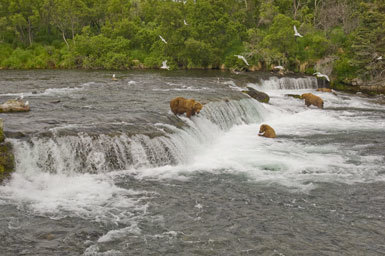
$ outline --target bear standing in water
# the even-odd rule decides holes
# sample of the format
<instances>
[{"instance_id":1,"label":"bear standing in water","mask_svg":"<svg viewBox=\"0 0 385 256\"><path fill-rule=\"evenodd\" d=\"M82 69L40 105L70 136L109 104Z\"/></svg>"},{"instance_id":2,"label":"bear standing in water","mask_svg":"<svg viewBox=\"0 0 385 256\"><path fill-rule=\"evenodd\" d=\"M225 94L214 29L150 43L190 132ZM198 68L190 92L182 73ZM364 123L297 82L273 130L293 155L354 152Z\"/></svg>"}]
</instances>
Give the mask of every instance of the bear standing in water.
<instances>
[{"instance_id":1,"label":"bear standing in water","mask_svg":"<svg viewBox=\"0 0 385 256\"><path fill-rule=\"evenodd\" d=\"M260 127L259 134L257 135L262 136L269 138L276 138L276 134L273 128L270 126L266 124L262 124Z\"/></svg>"},{"instance_id":2,"label":"bear standing in water","mask_svg":"<svg viewBox=\"0 0 385 256\"><path fill-rule=\"evenodd\" d=\"M189 119L192 115L198 114L204 106L201 103L197 102L193 99L186 99L182 97L178 97L173 99L170 101L170 107L172 111L175 115L179 114L183 114L186 113L186 115Z\"/></svg>"},{"instance_id":3,"label":"bear standing in water","mask_svg":"<svg viewBox=\"0 0 385 256\"><path fill-rule=\"evenodd\" d=\"M302 94L301 97L303 99L305 99L305 105L309 107L311 105L313 105L317 107L322 109L323 107L324 102L323 101L321 98L311 93L304 93L306 94Z\"/></svg>"}]
</instances>

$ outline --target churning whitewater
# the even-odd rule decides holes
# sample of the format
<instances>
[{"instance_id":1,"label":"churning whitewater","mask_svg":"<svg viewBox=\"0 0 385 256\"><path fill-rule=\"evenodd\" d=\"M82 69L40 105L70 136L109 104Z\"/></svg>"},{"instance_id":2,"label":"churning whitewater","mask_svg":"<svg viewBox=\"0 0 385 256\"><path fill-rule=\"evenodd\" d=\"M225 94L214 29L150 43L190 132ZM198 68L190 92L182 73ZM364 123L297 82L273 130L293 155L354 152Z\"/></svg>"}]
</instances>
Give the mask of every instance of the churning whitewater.
<instances>
[{"instance_id":1,"label":"churning whitewater","mask_svg":"<svg viewBox=\"0 0 385 256\"><path fill-rule=\"evenodd\" d=\"M375 233L371 249L360 248L359 253L374 255L379 251L384 217L378 214L383 206L385 193L381 191L374 205L368 210L368 203L357 198L351 199L348 191L360 191L383 186L385 181L385 116L384 99L341 93L327 93L314 91L320 85L314 77L276 77L252 75L238 76L227 75L219 72L176 73L138 72L118 74L119 81L109 81L110 74L67 71L15 72L6 70L1 78L0 85L4 89L0 96L1 101L22 95L31 102L31 113L0 116L4 120L7 139L14 147L16 171L4 186L0 186L0 204L3 209L1 227L9 240L1 242L0 246L5 255L53 255L193 255L205 253L236 255L291 255L300 253L311 254L320 250L318 246L309 244L302 251L293 245L312 237L330 249L330 236L314 235L310 231L335 222L329 231L336 235L343 231L333 230L339 227L348 232L347 241L337 241L339 249L362 238L358 229L343 225L343 215L356 221L359 216L371 216ZM169 101L176 96L196 99L205 104L201 113L192 117L176 116L169 110ZM309 224L296 239L283 235L278 239L273 235L284 232L278 223L291 228L295 221L288 223L286 217L288 206L295 220ZM324 99L324 109L306 106L302 100L287 96L287 94L301 94L310 92ZM358 210L343 213L329 205L340 197L350 201L359 200ZM267 93L270 97L270 103L260 103L242 92L247 86ZM259 126L264 123L274 127L278 138L270 139L258 136ZM275 223L265 217L261 213L276 217ZM318 214L321 222L311 221ZM29 247L28 243L36 244L35 248ZM231 214L224 217L219 212Z\"/></svg>"}]
</instances>

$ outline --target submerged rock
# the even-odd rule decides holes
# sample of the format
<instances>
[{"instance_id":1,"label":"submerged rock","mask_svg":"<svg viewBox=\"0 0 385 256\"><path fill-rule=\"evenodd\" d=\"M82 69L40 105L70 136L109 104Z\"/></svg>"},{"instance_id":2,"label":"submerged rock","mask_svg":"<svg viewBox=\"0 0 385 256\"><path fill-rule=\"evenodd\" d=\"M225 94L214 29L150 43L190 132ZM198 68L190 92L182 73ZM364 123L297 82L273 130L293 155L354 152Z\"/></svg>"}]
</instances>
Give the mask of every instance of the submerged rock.
<instances>
[{"instance_id":1,"label":"submerged rock","mask_svg":"<svg viewBox=\"0 0 385 256\"><path fill-rule=\"evenodd\" d=\"M297 94L287 94L284 96L296 98L298 99L302 99L302 96Z\"/></svg>"},{"instance_id":2,"label":"submerged rock","mask_svg":"<svg viewBox=\"0 0 385 256\"><path fill-rule=\"evenodd\" d=\"M12 144L4 141L3 124L3 122L1 118L0 121L0 184L6 177L7 179L10 175L15 169L14 156L12 150Z\"/></svg>"},{"instance_id":3,"label":"submerged rock","mask_svg":"<svg viewBox=\"0 0 385 256\"><path fill-rule=\"evenodd\" d=\"M22 101L24 100L16 99L11 99L13 100L9 100L4 103L0 105L0 113L19 112L26 112L30 111L30 107L28 101L26 102Z\"/></svg>"},{"instance_id":4,"label":"submerged rock","mask_svg":"<svg viewBox=\"0 0 385 256\"><path fill-rule=\"evenodd\" d=\"M247 87L248 91L242 91L247 94L251 97L259 101L260 102L264 103L268 103L270 98L269 97L266 93L253 89L255 88Z\"/></svg>"}]
</instances>

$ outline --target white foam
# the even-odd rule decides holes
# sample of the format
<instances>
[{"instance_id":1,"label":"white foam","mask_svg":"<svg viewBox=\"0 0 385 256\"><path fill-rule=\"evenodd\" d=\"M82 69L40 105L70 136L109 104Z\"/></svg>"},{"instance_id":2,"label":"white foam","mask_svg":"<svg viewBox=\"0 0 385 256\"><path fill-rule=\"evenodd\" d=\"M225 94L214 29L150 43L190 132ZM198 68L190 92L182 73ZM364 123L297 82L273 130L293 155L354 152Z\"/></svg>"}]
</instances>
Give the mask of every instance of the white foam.
<instances>
[{"instance_id":1,"label":"white foam","mask_svg":"<svg viewBox=\"0 0 385 256\"><path fill-rule=\"evenodd\" d=\"M137 178L187 179L195 172L217 172L246 173L253 182L276 183L289 187L297 188L307 191L313 189L316 182L341 182L346 183L379 181L385 179L385 175L378 175L382 167L380 163L385 160L383 156L361 156L358 148L345 148L340 144L329 142L320 146L311 143L317 143L311 136L329 136L357 131L362 132L379 132L384 130L385 120L373 118L365 112L349 109L353 105L367 109L377 109L379 105L373 104L362 98L351 96L347 99L343 99L345 95L338 95L316 92L312 89L296 89L294 90L274 90L268 91L271 97L270 104L257 104L261 120L250 124L239 122L237 126L230 128L225 125L219 130L208 144L197 144L192 147L193 157L178 166L165 166L157 168L143 168L139 170L130 169L127 173L135 173ZM324 98L326 108L306 107L303 100L292 98L284 95L288 93L302 94L306 92L311 92ZM258 136L259 127L260 123L267 123L273 127L278 135L278 138L274 140ZM220 126L222 113L215 114L217 120L213 122ZM201 121L203 117L194 119L194 122ZM234 121L237 117L228 117ZM208 114L202 116L208 118ZM225 109L222 105L220 109Z\"/></svg>"},{"instance_id":2,"label":"white foam","mask_svg":"<svg viewBox=\"0 0 385 256\"><path fill-rule=\"evenodd\" d=\"M74 216L100 222L113 223L130 223L132 219L132 212L140 212L144 215L148 207L146 203L141 202L142 198L147 198L146 192L123 189L115 185L112 180L105 175L80 174L71 176L38 172L27 170L24 173L18 170L7 185L0 187L0 195L3 199L7 199L8 203L14 203L21 207L25 208L35 214L47 216L51 218L62 218L68 216ZM115 219L113 214L118 214Z\"/></svg>"},{"instance_id":3,"label":"white foam","mask_svg":"<svg viewBox=\"0 0 385 256\"><path fill-rule=\"evenodd\" d=\"M138 226L137 223L131 223L133 224L129 226L118 230L112 230L98 239L98 243L103 243L113 241L121 238L128 235L128 234L135 235L139 235L141 234L141 230Z\"/></svg>"},{"instance_id":4,"label":"white foam","mask_svg":"<svg viewBox=\"0 0 385 256\"><path fill-rule=\"evenodd\" d=\"M71 93L84 90L86 88L95 84L95 82L89 82L79 85L81 86L73 87L52 88L48 88L41 91L36 92L30 92L12 93L0 94L0 96L6 96L19 97L23 96L26 97L47 96L53 96L67 94L71 94Z\"/></svg>"}]
</instances>

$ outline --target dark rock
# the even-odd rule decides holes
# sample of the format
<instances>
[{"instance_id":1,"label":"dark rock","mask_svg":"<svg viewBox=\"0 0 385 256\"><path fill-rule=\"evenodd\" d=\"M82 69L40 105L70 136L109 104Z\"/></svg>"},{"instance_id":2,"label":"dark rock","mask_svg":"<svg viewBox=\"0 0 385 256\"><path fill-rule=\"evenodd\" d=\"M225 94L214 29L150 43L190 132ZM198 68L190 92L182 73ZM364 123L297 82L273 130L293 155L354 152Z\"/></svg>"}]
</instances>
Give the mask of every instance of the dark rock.
<instances>
[{"instance_id":1,"label":"dark rock","mask_svg":"<svg viewBox=\"0 0 385 256\"><path fill-rule=\"evenodd\" d=\"M297 94L286 94L285 96L291 97L299 99L302 99L302 96Z\"/></svg>"},{"instance_id":2,"label":"dark rock","mask_svg":"<svg viewBox=\"0 0 385 256\"><path fill-rule=\"evenodd\" d=\"M242 91L247 94L251 97L259 101L260 102L264 103L268 103L270 98L269 97L266 93L253 89L255 88L247 87L248 91Z\"/></svg>"},{"instance_id":3,"label":"dark rock","mask_svg":"<svg viewBox=\"0 0 385 256\"><path fill-rule=\"evenodd\" d=\"M6 177L7 179L10 175L15 169L14 157L12 149L12 144L4 141L3 124L3 122L1 118L0 121L0 184Z\"/></svg>"},{"instance_id":4,"label":"dark rock","mask_svg":"<svg viewBox=\"0 0 385 256\"><path fill-rule=\"evenodd\" d=\"M12 150L12 144L8 142L4 142L0 143L0 183L5 179L10 177L11 173L14 172L15 168L14 157Z\"/></svg>"},{"instance_id":5,"label":"dark rock","mask_svg":"<svg viewBox=\"0 0 385 256\"><path fill-rule=\"evenodd\" d=\"M317 77L317 84L319 88L330 88L330 83L326 78L322 77Z\"/></svg>"}]
</instances>

